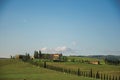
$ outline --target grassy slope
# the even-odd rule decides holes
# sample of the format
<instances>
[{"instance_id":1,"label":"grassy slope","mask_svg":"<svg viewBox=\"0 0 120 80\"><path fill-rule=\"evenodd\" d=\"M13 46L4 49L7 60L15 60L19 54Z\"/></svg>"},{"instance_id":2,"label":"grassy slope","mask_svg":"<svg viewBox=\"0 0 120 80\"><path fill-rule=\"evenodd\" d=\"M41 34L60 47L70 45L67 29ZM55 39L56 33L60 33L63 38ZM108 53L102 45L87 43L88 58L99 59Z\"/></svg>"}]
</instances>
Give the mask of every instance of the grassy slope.
<instances>
[{"instance_id":1,"label":"grassy slope","mask_svg":"<svg viewBox=\"0 0 120 80\"><path fill-rule=\"evenodd\" d=\"M24 63L20 61L16 60L4 59L0 59L0 80L25 80L23 79L28 80L94 80L94 79L82 77L79 77L74 75L66 74L59 72L54 71L42 68L37 67L27 63Z\"/></svg>"},{"instance_id":2,"label":"grassy slope","mask_svg":"<svg viewBox=\"0 0 120 80\"><path fill-rule=\"evenodd\" d=\"M61 63L57 62L59 63L55 62L57 63L51 62L46 63L48 64L61 67L69 69L69 68L72 69L77 70L79 68L83 71L90 70L91 69L95 72L99 71L99 72L111 75L114 75L117 76L115 75L120 76L120 66L110 65L102 64L104 65L98 65L88 64L76 62L65 62Z\"/></svg>"},{"instance_id":3,"label":"grassy slope","mask_svg":"<svg viewBox=\"0 0 120 80\"><path fill-rule=\"evenodd\" d=\"M105 64L103 59L92 58L88 57L76 57L68 56L68 58L67 56L68 60L74 59L78 61L78 60L82 60L95 61L100 61L100 64Z\"/></svg>"},{"instance_id":4,"label":"grassy slope","mask_svg":"<svg viewBox=\"0 0 120 80\"><path fill-rule=\"evenodd\" d=\"M88 70L93 69L93 71L99 71L103 73L108 74L116 75L120 76L120 65L115 66L117 65L109 65L105 64L104 60L102 59L93 58L87 57L73 57L69 56L68 59L82 60L95 61L100 61L100 63L101 65L85 64L83 63L64 63L67 64L69 66L74 67L78 67L82 69L83 70ZM73 64L74 64L74 65L73 66Z\"/></svg>"}]
</instances>

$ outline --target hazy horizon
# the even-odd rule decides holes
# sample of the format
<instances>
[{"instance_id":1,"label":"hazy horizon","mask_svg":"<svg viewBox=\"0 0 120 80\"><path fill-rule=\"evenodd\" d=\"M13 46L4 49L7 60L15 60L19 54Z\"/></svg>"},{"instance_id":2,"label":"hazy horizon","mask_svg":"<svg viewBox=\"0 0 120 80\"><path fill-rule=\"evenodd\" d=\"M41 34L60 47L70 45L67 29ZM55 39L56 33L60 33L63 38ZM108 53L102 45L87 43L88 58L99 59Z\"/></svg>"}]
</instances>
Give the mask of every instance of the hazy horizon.
<instances>
[{"instance_id":1,"label":"hazy horizon","mask_svg":"<svg viewBox=\"0 0 120 80\"><path fill-rule=\"evenodd\" d=\"M36 50L40 50L43 52L50 52L48 53L57 52L61 52L65 55L120 55L120 1L116 0L1 0L0 3L0 57L8 57L11 55L20 54L24 54L27 52L33 55L35 49Z\"/></svg>"}]
</instances>

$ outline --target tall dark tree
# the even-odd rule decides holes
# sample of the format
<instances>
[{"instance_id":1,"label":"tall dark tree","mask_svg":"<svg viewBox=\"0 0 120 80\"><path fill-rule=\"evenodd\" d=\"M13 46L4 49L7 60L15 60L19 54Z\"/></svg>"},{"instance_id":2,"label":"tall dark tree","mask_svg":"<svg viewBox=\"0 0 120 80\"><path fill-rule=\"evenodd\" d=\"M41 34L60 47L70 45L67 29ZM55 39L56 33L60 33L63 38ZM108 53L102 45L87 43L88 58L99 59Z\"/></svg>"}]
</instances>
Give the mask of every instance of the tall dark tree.
<instances>
[{"instance_id":1,"label":"tall dark tree","mask_svg":"<svg viewBox=\"0 0 120 80\"><path fill-rule=\"evenodd\" d=\"M13 58L10 54L10 58L13 59Z\"/></svg>"},{"instance_id":2,"label":"tall dark tree","mask_svg":"<svg viewBox=\"0 0 120 80\"><path fill-rule=\"evenodd\" d=\"M34 51L34 58L38 59L39 55L38 57L38 51Z\"/></svg>"},{"instance_id":3,"label":"tall dark tree","mask_svg":"<svg viewBox=\"0 0 120 80\"><path fill-rule=\"evenodd\" d=\"M24 61L28 61L30 58L30 57L29 53L25 53L25 55L21 55L21 59Z\"/></svg>"},{"instance_id":4,"label":"tall dark tree","mask_svg":"<svg viewBox=\"0 0 120 80\"><path fill-rule=\"evenodd\" d=\"M78 69L78 73L77 71L78 76L81 76L81 73L79 67Z\"/></svg>"},{"instance_id":5,"label":"tall dark tree","mask_svg":"<svg viewBox=\"0 0 120 80\"><path fill-rule=\"evenodd\" d=\"M93 71L92 73L92 68L90 71L90 77L92 77Z\"/></svg>"},{"instance_id":6,"label":"tall dark tree","mask_svg":"<svg viewBox=\"0 0 120 80\"><path fill-rule=\"evenodd\" d=\"M30 54L28 53L26 53L26 56L27 60L30 59Z\"/></svg>"},{"instance_id":7,"label":"tall dark tree","mask_svg":"<svg viewBox=\"0 0 120 80\"><path fill-rule=\"evenodd\" d=\"M42 54L40 50L39 51L38 57L41 58L42 56Z\"/></svg>"},{"instance_id":8,"label":"tall dark tree","mask_svg":"<svg viewBox=\"0 0 120 80\"><path fill-rule=\"evenodd\" d=\"M96 77L98 80L100 77L99 72L97 70Z\"/></svg>"},{"instance_id":9,"label":"tall dark tree","mask_svg":"<svg viewBox=\"0 0 120 80\"><path fill-rule=\"evenodd\" d=\"M105 80L105 73L104 75L104 80Z\"/></svg>"},{"instance_id":10,"label":"tall dark tree","mask_svg":"<svg viewBox=\"0 0 120 80\"><path fill-rule=\"evenodd\" d=\"M46 60L44 63L44 68L46 68Z\"/></svg>"}]
</instances>

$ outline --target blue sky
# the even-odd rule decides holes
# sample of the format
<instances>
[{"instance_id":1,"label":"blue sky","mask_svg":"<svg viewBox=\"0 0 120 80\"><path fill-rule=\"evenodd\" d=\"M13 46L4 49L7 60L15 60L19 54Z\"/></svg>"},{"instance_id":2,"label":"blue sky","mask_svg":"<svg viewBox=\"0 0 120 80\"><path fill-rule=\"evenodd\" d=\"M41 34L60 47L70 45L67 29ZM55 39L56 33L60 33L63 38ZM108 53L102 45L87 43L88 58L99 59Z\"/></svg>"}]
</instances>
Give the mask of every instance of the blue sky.
<instances>
[{"instance_id":1,"label":"blue sky","mask_svg":"<svg viewBox=\"0 0 120 80\"><path fill-rule=\"evenodd\" d=\"M28 52L32 55L35 49L36 50L40 50L40 49L47 52L53 52L57 50L62 52L66 55L94 55L92 54L100 55L98 54L112 55L110 54L120 55L120 5L119 7L120 3L118 0L1 0L0 3L0 56L3 57L9 57L10 55L21 54L25 54L23 53Z\"/></svg>"}]
</instances>

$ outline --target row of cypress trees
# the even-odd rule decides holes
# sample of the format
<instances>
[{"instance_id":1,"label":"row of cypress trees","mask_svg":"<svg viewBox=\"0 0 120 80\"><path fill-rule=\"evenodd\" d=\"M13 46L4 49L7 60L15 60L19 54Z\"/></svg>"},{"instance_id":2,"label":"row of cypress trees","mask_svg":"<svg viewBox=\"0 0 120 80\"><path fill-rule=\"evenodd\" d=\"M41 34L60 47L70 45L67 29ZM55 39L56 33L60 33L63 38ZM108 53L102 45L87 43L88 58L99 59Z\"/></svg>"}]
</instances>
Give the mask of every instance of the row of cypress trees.
<instances>
[{"instance_id":1,"label":"row of cypress trees","mask_svg":"<svg viewBox=\"0 0 120 80\"><path fill-rule=\"evenodd\" d=\"M95 73L94 74L92 69L91 69L88 71L81 71L79 67L77 70L68 69L64 68L51 65L48 65L46 61L44 62L39 63L31 61L29 62L32 63L34 65L38 66L49 69L57 71L66 73L71 74L77 75L80 76L89 77L103 80L120 80L120 76L109 75L101 73L98 71Z\"/></svg>"}]
</instances>

